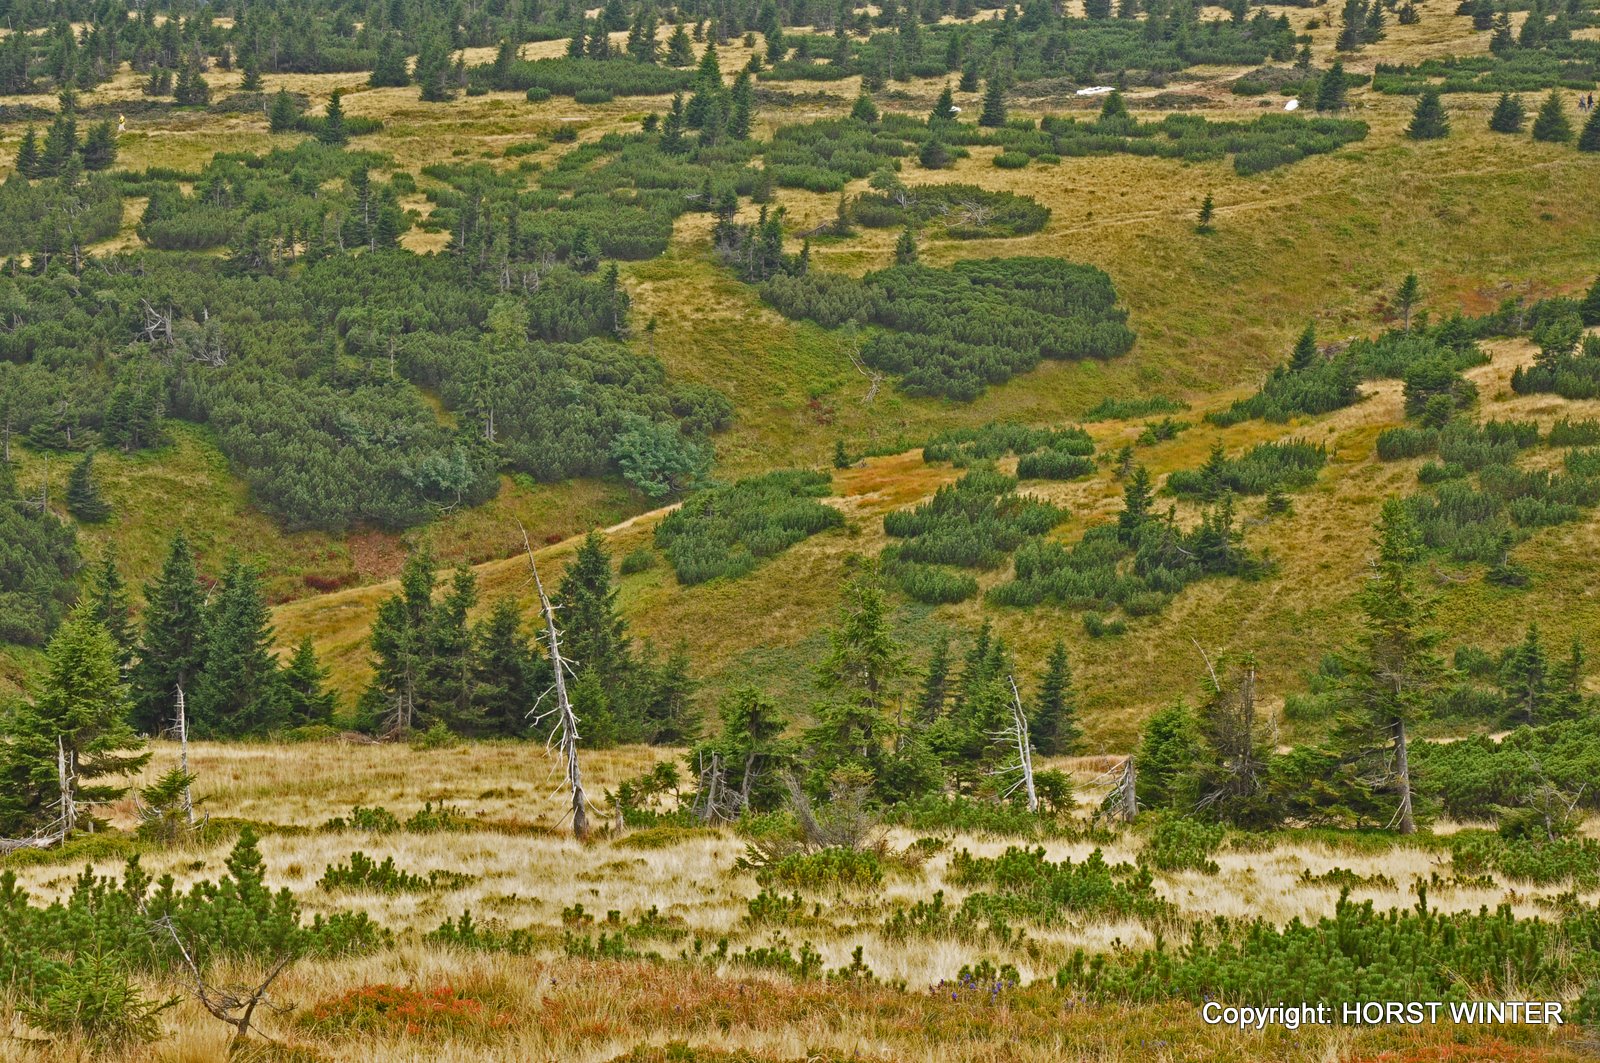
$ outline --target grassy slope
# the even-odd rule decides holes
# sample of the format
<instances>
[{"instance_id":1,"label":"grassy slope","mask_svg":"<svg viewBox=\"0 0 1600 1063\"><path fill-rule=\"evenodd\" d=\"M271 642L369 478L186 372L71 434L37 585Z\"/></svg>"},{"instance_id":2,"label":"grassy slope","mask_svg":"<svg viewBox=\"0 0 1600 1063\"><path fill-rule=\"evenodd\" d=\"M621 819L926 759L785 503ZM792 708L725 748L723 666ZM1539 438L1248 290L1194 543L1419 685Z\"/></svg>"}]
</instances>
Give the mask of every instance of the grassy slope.
<instances>
[{"instance_id":1,"label":"grassy slope","mask_svg":"<svg viewBox=\"0 0 1600 1063\"><path fill-rule=\"evenodd\" d=\"M968 405L904 398L885 386L872 404L846 350L852 338L783 319L704 257L706 217L686 216L667 256L624 268L639 320L658 319L653 340L637 329L637 349L658 354L675 374L720 386L735 401L737 423L719 442L720 471L731 476L783 465L824 463L839 436L860 447L924 438L933 429L1003 417L1059 423L1107 396L1161 391L1216 405L1274 364L1307 318L1317 318L1325 342L1375 330L1397 277L1416 267L1434 308L1483 310L1508 294L1571 290L1593 277L1600 202L1591 194L1599 161L1567 149L1487 133L1488 98L1448 97L1455 132L1447 141L1415 145L1401 136L1411 101L1356 92L1354 113L1374 127L1367 141L1262 176L1238 178L1227 161L1197 164L1119 156L1002 172L980 151L948 173L907 169L907 181L963 180L1032 194L1055 211L1045 231L1017 241L930 241L921 251L932 264L975 255L1060 254L1110 271L1141 335L1133 353L1110 364L1048 365ZM1072 642L1095 735L1121 742L1141 714L1192 685L1192 636L1212 648L1256 651L1270 688L1282 690L1344 627L1370 519L1383 495L1409 488L1409 468L1376 468L1366 461L1378 425L1399 416L1391 393L1306 432L1331 434L1341 456L1295 517L1253 534L1283 561L1281 577L1263 584L1212 581L1188 590L1164 617L1141 622L1124 641L1088 642L1075 616L1047 609L996 617L1026 662L1059 635ZM307 593L306 577L360 585L322 600L287 604L278 613L283 641L315 633L346 691L363 681L362 629L409 543L430 542L443 560L492 561L482 569L490 596L523 580L512 516L523 517L538 541L639 512L643 501L610 484L525 488L509 480L497 502L400 538L367 531L344 537L275 534L199 431L179 429L177 446L158 457L103 462L109 495L131 515L89 535L92 556L106 535L118 538L136 580L154 569L175 511L210 555L234 547L268 567L277 600ZM662 644L683 638L715 688L749 672L803 688L816 627L836 600L840 559L850 552L876 553L884 508L913 502L951 475L904 458L874 461L839 478L853 529L809 543L742 582L681 591L661 568L624 581L624 601L635 631ZM344 88L348 112L383 117L388 128L357 145L390 152L415 172L428 162L498 154L560 121L582 120L584 139L630 125L653 99L582 108L560 98L533 106L508 93L424 107L406 90L362 90L358 74L268 78L320 100ZM1454 629L1500 642L1511 622L1546 613L1556 634L1582 625L1589 587L1580 559L1596 534L1589 523L1545 533L1521 555L1542 579L1532 595L1452 583L1444 603ZM1348 64L1363 71L1377 62L1483 49L1447 0L1428 0L1419 26L1389 26L1389 38ZM132 122L124 164L197 165L215 147L218 123L182 115L150 130ZM812 249L816 266L860 272L887 262L894 231L870 230ZM1251 117L1266 103L1227 95L1228 70L1207 70L1181 89L1210 96L1209 117ZM936 628L973 626L981 610L973 605L902 611L907 640L923 644ZM1077 513L1065 535L1115 507L1116 486L1105 476L1067 491ZM1215 433L1197 429L1147 455L1160 471L1199 463ZM834 197L782 191L792 228L805 229L833 213ZM856 92L853 80L823 87L840 101L773 111L769 123L835 112ZM267 148L262 119L247 115L222 119L231 146ZM939 82L899 84L895 107L920 113L932 104ZM1194 234L1193 211L1206 190L1217 199L1216 234ZM1286 430L1244 424L1220 435L1233 448ZM95 97L135 98L138 83L127 73ZM644 526L614 535L619 552L647 539ZM1015 113L1061 109L1064 101L1018 101ZM1107 445L1121 444L1136 428L1101 426ZM1319 62L1328 57L1330 30L1314 33ZM745 48L724 51L725 70L743 65ZM436 234L411 233L419 249L437 244ZM211 79L220 97L238 74ZM1320 12L1289 10L1297 25ZM558 42L530 48L558 55Z\"/></svg>"}]
</instances>

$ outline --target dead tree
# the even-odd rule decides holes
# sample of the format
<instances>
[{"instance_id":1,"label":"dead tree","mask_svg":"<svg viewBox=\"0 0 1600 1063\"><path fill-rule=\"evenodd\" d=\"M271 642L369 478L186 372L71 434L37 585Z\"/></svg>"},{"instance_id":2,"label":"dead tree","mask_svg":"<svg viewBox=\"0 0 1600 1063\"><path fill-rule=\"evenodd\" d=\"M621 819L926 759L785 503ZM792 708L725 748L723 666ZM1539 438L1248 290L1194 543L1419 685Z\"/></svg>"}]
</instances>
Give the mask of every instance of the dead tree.
<instances>
[{"instance_id":1,"label":"dead tree","mask_svg":"<svg viewBox=\"0 0 1600 1063\"><path fill-rule=\"evenodd\" d=\"M294 960L293 953L284 953L269 970L262 981L252 987L247 985L215 986L207 982L201 969L177 933L169 916L154 922L153 929L164 929L171 937L193 982L197 999L207 1012L235 1029L229 1049L230 1056L248 1041L257 1010L262 1007L279 1014L289 1011L293 1007L276 1005L268 999L268 989ZM269 1041L274 1040L257 1028L256 1032Z\"/></svg>"},{"instance_id":2,"label":"dead tree","mask_svg":"<svg viewBox=\"0 0 1600 1063\"><path fill-rule=\"evenodd\" d=\"M553 607L543 588L526 528L519 523L532 576L539 599L546 630L546 643L553 667L555 706L540 715L537 702L530 712L535 727L551 716L556 716L546 748L556 748L564 761L566 771L565 784L571 792L574 836L581 840L588 836L587 812L578 753L579 736L576 718L568 694L566 679L571 666L562 656L559 632Z\"/></svg>"},{"instance_id":3,"label":"dead tree","mask_svg":"<svg viewBox=\"0 0 1600 1063\"><path fill-rule=\"evenodd\" d=\"M1014 774L1020 776L1002 794L1002 799L1008 799L1021 788L1025 793L1027 808L1030 813L1037 813L1039 805L1035 784L1032 749L1027 720L1018 688L1013 676L1008 674L1008 681L1013 694L1011 722L1008 726L991 734L995 739L1017 748L1017 762L990 772L991 776L1008 776Z\"/></svg>"},{"instance_id":4,"label":"dead tree","mask_svg":"<svg viewBox=\"0 0 1600 1063\"><path fill-rule=\"evenodd\" d=\"M1132 823L1139 812L1136 791L1137 775L1135 755L1128 754L1121 765L1100 777L1105 779L1114 773L1116 780L1101 807L1093 818L1098 819L1103 816L1115 822Z\"/></svg>"},{"instance_id":5,"label":"dead tree","mask_svg":"<svg viewBox=\"0 0 1600 1063\"><path fill-rule=\"evenodd\" d=\"M45 849L61 843L77 826L77 809L74 791L75 775L75 759L66 753L62 738L58 734L58 778L59 796L56 803L57 815L49 824L28 837L17 839L0 839L0 855L28 848Z\"/></svg>"},{"instance_id":6,"label":"dead tree","mask_svg":"<svg viewBox=\"0 0 1600 1063\"><path fill-rule=\"evenodd\" d=\"M709 765L703 752L700 756L699 784L692 809L693 816L700 822L706 824L729 822L737 820L745 808L745 794L728 786L726 761L721 753L711 752Z\"/></svg>"}]
</instances>

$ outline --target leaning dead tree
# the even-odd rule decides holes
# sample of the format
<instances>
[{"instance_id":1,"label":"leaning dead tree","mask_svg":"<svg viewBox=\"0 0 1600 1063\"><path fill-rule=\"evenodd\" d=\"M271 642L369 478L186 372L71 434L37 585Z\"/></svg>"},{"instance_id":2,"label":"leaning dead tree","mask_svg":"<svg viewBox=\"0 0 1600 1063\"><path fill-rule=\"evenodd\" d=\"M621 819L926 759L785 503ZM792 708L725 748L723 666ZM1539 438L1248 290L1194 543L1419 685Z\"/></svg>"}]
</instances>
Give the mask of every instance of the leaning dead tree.
<instances>
[{"instance_id":1,"label":"leaning dead tree","mask_svg":"<svg viewBox=\"0 0 1600 1063\"><path fill-rule=\"evenodd\" d=\"M49 823L28 837L16 839L0 838L0 855L31 848L44 850L60 843L73 832L77 824L77 805L73 787L76 781L74 758L66 752L62 738L58 734L58 776L59 796L54 805L57 814Z\"/></svg>"},{"instance_id":2,"label":"leaning dead tree","mask_svg":"<svg viewBox=\"0 0 1600 1063\"><path fill-rule=\"evenodd\" d=\"M578 752L579 736L576 717L571 706L566 681L571 666L562 656L559 631L555 617L555 611L542 585L526 529L518 522L545 624L545 641L553 667L554 681L552 688L540 697L540 702L550 693L555 693L555 706L540 713L538 702L530 712L535 727L551 717L556 717L546 747L556 749L564 761L566 774L564 783L571 793L574 836L581 840L588 836L587 810Z\"/></svg>"},{"instance_id":3,"label":"leaning dead tree","mask_svg":"<svg viewBox=\"0 0 1600 1063\"><path fill-rule=\"evenodd\" d=\"M1028 812L1037 812L1039 805L1035 784L1033 764L1033 754L1026 716L1014 676L1008 675L1008 680L1013 696L1011 707L1011 720L1009 725L990 734L996 741L1015 746L1017 751L1017 761L992 771L989 775L1003 777L1013 775L1019 776L1002 794L1002 799L1008 799L1020 789L1025 793Z\"/></svg>"},{"instance_id":4,"label":"leaning dead tree","mask_svg":"<svg viewBox=\"0 0 1600 1063\"><path fill-rule=\"evenodd\" d=\"M721 753L713 751L707 756L703 751L699 755L699 783L691 812L698 822L709 824L733 822L739 818L746 806L746 794L728 784L726 759Z\"/></svg>"},{"instance_id":5,"label":"leaning dead tree","mask_svg":"<svg viewBox=\"0 0 1600 1063\"><path fill-rule=\"evenodd\" d=\"M268 971L262 980L254 985L216 985L207 981L201 968L181 939L169 915L155 921L152 929L158 931L164 929L170 936L180 955L194 987L196 998L206 1011L235 1030L229 1049L230 1056L247 1043L258 1009L264 1008L278 1015L292 1010L292 1005L277 1005L267 997L270 987L295 959L293 953L284 953ZM268 1041L273 1040L256 1026L254 1031Z\"/></svg>"},{"instance_id":6,"label":"leaning dead tree","mask_svg":"<svg viewBox=\"0 0 1600 1063\"><path fill-rule=\"evenodd\" d=\"M1089 785L1096 786L1108 781L1112 783L1105 799L1093 815L1093 820L1098 821L1103 817L1114 822L1132 823L1139 811L1136 793L1137 772L1135 755L1129 753L1122 761L1093 780Z\"/></svg>"}]
</instances>

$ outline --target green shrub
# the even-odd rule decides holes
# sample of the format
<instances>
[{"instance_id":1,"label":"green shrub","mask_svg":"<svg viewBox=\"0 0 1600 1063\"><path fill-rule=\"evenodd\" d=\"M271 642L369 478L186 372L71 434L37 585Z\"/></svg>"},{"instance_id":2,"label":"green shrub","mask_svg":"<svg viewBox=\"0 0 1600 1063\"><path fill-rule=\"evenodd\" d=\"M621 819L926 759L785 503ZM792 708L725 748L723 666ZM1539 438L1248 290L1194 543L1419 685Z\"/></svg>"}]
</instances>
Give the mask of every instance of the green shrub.
<instances>
[{"instance_id":1,"label":"green shrub","mask_svg":"<svg viewBox=\"0 0 1600 1063\"><path fill-rule=\"evenodd\" d=\"M639 547L627 554L619 564L619 573L625 576L647 571L655 567L657 556L655 552L646 547Z\"/></svg>"},{"instance_id":2,"label":"green shrub","mask_svg":"<svg viewBox=\"0 0 1600 1063\"><path fill-rule=\"evenodd\" d=\"M379 863L359 851L350 854L347 864L329 864L317 885L325 891L332 892L342 890L376 892L388 894L458 888L473 880L473 876L444 870L436 869L423 876L398 869L391 855Z\"/></svg>"},{"instance_id":3,"label":"green shrub","mask_svg":"<svg viewBox=\"0 0 1600 1063\"><path fill-rule=\"evenodd\" d=\"M1011 151L1004 151L994 156L993 165L1003 169L1020 169L1026 167L1031 160L1027 153Z\"/></svg>"},{"instance_id":4,"label":"green shrub","mask_svg":"<svg viewBox=\"0 0 1600 1063\"><path fill-rule=\"evenodd\" d=\"M757 872L757 879L762 885L807 892L837 892L875 890L883 883L884 873L882 862L876 852L829 848L810 853L790 854L762 867Z\"/></svg>"},{"instance_id":5,"label":"green shrub","mask_svg":"<svg viewBox=\"0 0 1600 1063\"><path fill-rule=\"evenodd\" d=\"M831 492L831 478L827 473L804 471L780 471L741 480L734 484L696 492L655 528L655 543L672 564L679 583L688 586L719 578L737 578L753 570L757 565L810 536L844 525L843 513L816 500Z\"/></svg>"},{"instance_id":6,"label":"green shrub","mask_svg":"<svg viewBox=\"0 0 1600 1063\"><path fill-rule=\"evenodd\" d=\"M1182 816L1167 816L1161 818L1150 833L1145 848L1140 852L1139 860L1163 872L1192 870L1215 875L1220 868L1210 857L1221 845L1225 831L1221 824L1208 823Z\"/></svg>"},{"instance_id":7,"label":"green shrub","mask_svg":"<svg viewBox=\"0 0 1600 1063\"><path fill-rule=\"evenodd\" d=\"M1027 539L1043 535L1066 517L1058 507L1017 494L1016 480L990 469L974 468L957 481L939 488L931 499L910 510L893 511L884 516L884 531L899 542L889 555L891 561L951 565L970 568L994 568Z\"/></svg>"},{"instance_id":8,"label":"green shrub","mask_svg":"<svg viewBox=\"0 0 1600 1063\"><path fill-rule=\"evenodd\" d=\"M573 95L574 101L579 104L601 104L613 102L614 97L613 93L607 89L597 88L578 89Z\"/></svg>"},{"instance_id":9,"label":"green shrub","mask_svg":"<svg viewBox=\"0 0 1600 1063\"><path fill-rule=\"evenodd\" d=\"M1123 399L1105 398L1083 416L1086 421L1114 420L1130 420L1155 414L1183 412L1188 407L1184 404L1159 395L1141 398Z\"/></svg>"}]
</instances>

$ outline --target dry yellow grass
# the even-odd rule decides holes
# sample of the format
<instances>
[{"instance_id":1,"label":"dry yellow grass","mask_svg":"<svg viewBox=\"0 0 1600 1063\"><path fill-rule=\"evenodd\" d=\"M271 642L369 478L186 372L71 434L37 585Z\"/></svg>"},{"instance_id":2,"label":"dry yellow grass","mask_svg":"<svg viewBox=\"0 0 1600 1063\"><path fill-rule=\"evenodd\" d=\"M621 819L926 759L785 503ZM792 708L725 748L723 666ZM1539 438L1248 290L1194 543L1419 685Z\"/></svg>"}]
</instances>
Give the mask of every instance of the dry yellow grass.
<instances>
[{"instance_id":1,"label":"dry yellow grass","mask_svg":"<svg viewBox=\"0 0 1600 1063\"><path fill-rule=\"evenodd\" d=\"M607 1060L636 1044L678 1037L797 1059L823 1049L889 1060L1013 1060L1150 1058L1120 1033L1056 1007L1039 1017L1027 1006L945 1014L945 995L923 991L981 957L1017 965L1025 980L1048 979L1072 951L1149 946L1152 934L1142 923L1089 917L1002 944L932 937L890 942L879 928L889 912L942 892L951 905L969 892L948 878L951 852L996 856L1015 841L957 833L930 859L890 873L881 890L816 896L818 914L780 932L793 945L810 940L831 969L849 964L856 947L881 980L904 982L908 991L798 985L733 964L596 963L564 957L560 937L571 924L563 910L579 905L598 920L614 909L629 921L653 908L685 936L649 945L674 958L696 936L709 945L725 937L735 951L772 942L779 931L746 923L746 902L760 887L734 865L746 844L731 831L694 831L642 849L630 842L636 831L578 843L566 831L553 766L524 745L489 744L423 752L403 746L329 742L289 746L196 744L190 757L209 816L250 819L260 825L268 886L292 888L309 912L365 911L398 934L396 947L361 959L299 963L281 985L276 998L302 1007L366 984L449 985L482 995L516 1019L510 1029L482 1043L439 1043L398 1031L369 1038L307 1033L286 1019L268 1019L269 1029L310 1044L335 1060L490 1059ZM1448 860L1420 847L1356 853L1319 844L1289 843L1264 852L1218 854L1219 874L1159 874L1158 889L1188 918L1260 916L1276 924L1330 913L1339 890L1301 880L1334 868L1393 879L1394 886L1358 887L1351 896L1385 907L1411 905L1413 879L1426 878ZM1184 1007L1138 1009L1123 1016L1172 1041L1171 1059L1329 1059L1339 1045L1372 1044L1371 1036L1326 1031L1308 1042L1217 1039ZM316 884L325 868L359 850L416 874L439 869L473 876L459 888L404 894L321 891ZM466 910L480 920L541 932L550 945L528 957L465 954L423 945L419 936ZM384 806L404 819L426 801L452 804L479 823L461 832L372 834L321 827L356 804ZM198 1060L216 1053L222 1028L187 1001L169 1022L170 1036L141 1059ZM1540 901L1561 889L1496 886L1434 888L1428 900L1439 911L1470 910L1507 901L1523 916L1543 912ZM181 884L220 875L227 845L146 852L141 863L152 874L172 873ZM585 767L593 795L679 751L633 747L587 754ZM18 880L36 899L62 896L83 868L64 864L21 866ZM719 1028L702 1027L686 1014L743 995L749 1002ZM1083 860L1095 846L1082 842L1046 841L1048 858ZM1103 848L1112 863L1137 859L1139 839L1126 836ZM147 775L164 770L176 751L160 743ZM902 850L917 836L896 828L887 841ZM0 1061L28 1058L12 1043L0 1047ZM1079 760L1079 783L1086 783L1101 765ZM130 827L132 806L123 804L113 818ZM117 874L121 862L104 860L94 870ZM817 1005L833 1017L819 1023Z\"/></svg>"}]
</instances>

